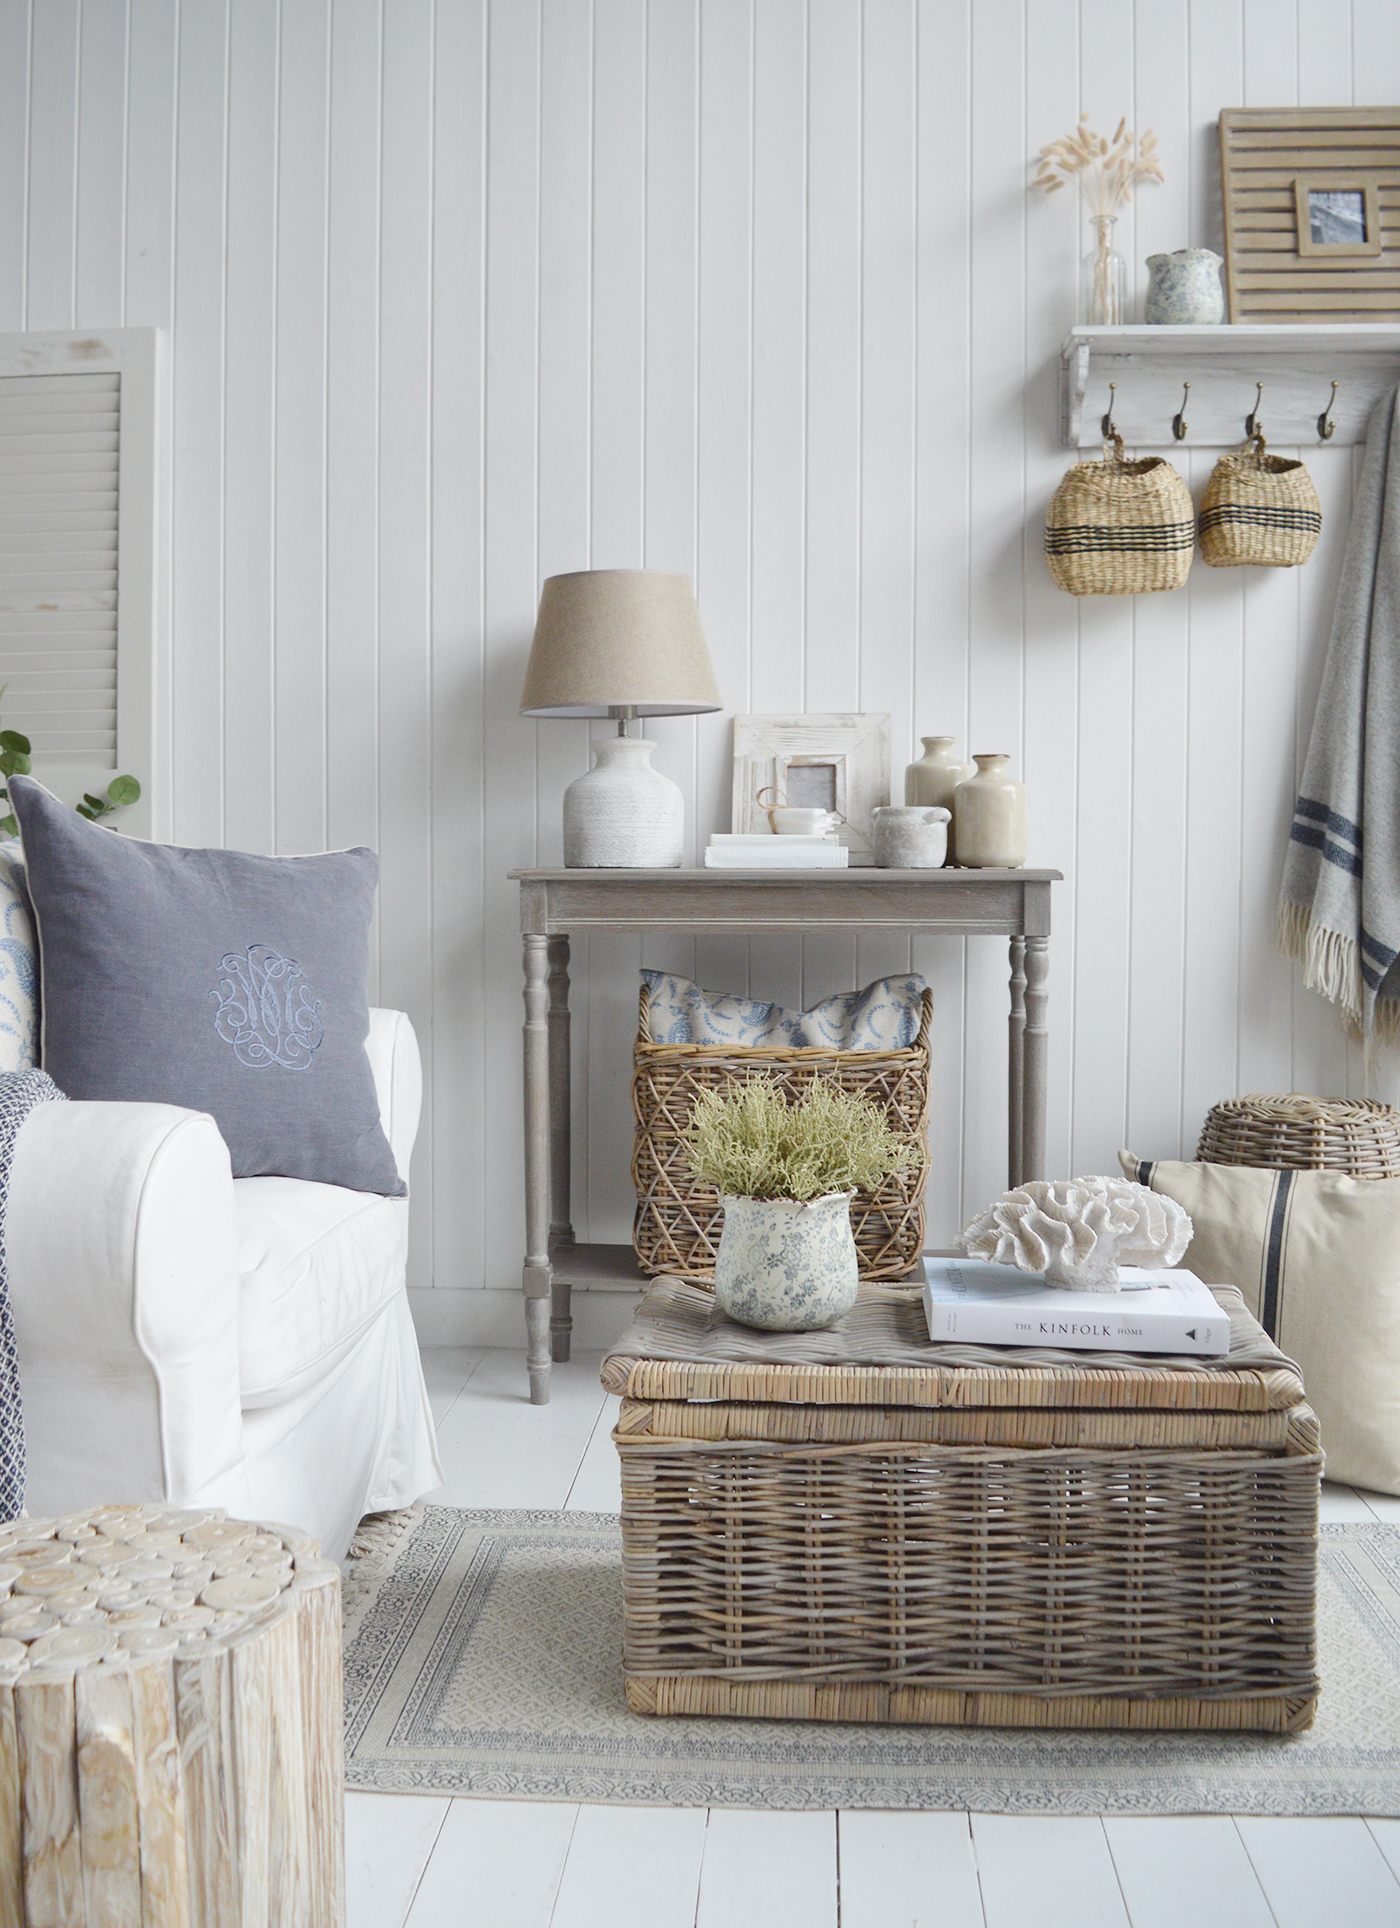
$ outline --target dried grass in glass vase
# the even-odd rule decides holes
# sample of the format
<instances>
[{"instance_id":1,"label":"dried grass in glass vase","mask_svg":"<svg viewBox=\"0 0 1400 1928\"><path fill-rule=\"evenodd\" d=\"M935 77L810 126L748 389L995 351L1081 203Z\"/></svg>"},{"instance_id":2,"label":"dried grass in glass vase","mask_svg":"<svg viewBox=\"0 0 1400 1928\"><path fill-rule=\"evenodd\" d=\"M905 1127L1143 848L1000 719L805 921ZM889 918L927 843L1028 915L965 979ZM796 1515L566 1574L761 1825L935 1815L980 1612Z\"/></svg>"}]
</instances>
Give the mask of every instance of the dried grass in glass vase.
<instances>
[{"instance_id":1,"label":"dried grass in glass vase","mask_svg":"<svg viewBox=\"0 0 1400 1928\"><path fill-rule=\"evenodd\" d=\"M1121 209L1131 199L1134 186L1144 181L1164 181L1154 133L1149 128L1139 140L1121 119L1111 140L1094 132L1085 113L1072 133L1042 147L1033 185L1049 194L1074 179L1095 227L1098 245L1085 257L1081 283L1080 319L1091 325L1120 325L1125 319L1125 271L1123 261L1112 245L1114 224Z\"/></svg>"}]
</instances>

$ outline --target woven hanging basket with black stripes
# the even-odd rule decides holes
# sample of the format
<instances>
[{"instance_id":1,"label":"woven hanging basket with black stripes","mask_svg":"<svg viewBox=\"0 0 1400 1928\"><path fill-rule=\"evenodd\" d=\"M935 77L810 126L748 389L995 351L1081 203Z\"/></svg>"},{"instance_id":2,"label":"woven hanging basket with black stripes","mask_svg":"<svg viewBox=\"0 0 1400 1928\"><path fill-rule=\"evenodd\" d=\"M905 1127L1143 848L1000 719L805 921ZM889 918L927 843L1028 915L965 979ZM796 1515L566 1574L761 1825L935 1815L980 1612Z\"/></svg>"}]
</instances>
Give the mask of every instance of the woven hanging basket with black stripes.
<instances>
[{"instance_id":1,"label":"woven hanging basket with black stripes","mask_svg":"<svg viewBox=\"0 0 1400 1928\"><path fill-rule=\"evenodd\" d=\"M1103 460L1077 464L1062 478L1047 512L1045 550L1050 573L1058 588L1074 596L1125 595L1179 588L1185 581L1191 564L1195 535L1194 509L1187 486L1171 463L1159 457L1125 461L1122 440L1116 434L1104 444Z\"/></svg>"},{"instance_id":2,"label":"woven hanging basket with black stripes","mask_svg":"<svg viewBox=\"0 0 1400 1928\"><path fill-rule=\"evenodd\" d=\"M1204 493L1199 521L1200 544L1205 561L1212 567L1252 566L1295 567L1308 561L1318 540L1321 524L1320 502L1310 476L1302 461L1267 454L1263 433L1257 433L1239 450L1219 459Z\"/></svg>"}]
</instances>

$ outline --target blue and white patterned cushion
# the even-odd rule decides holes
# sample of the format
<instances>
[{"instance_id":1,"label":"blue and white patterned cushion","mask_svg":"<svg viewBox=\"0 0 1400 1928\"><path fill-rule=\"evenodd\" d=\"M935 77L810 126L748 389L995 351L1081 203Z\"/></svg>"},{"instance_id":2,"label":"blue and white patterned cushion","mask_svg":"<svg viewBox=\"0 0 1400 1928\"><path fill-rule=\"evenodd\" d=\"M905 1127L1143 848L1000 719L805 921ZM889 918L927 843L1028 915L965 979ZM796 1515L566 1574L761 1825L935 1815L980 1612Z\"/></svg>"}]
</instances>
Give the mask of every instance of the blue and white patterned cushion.
<instances>
[{"instance_id":1,"label":"blue and white patterned cushion","mask_svg":"<svg viewBox=\"0 0 1400 1928\"><path fill-rule=\"evenodd\" d=\"M25 882L22 847L17 839L0 841L0 1074L20 1073L38 1065L39 1051L37 949Z\"/></svg>"},{"instance_id":2,"label":"blue and white patterned cushion","mask_svg":"<svg viewBox=\"0 0 1400 1928\"><path fill-rule=\"evenodd\" d=\"M855 992L835 994L807 1011L792 1011L777 1005L704 990L688 978L653 970L640 972L649 989L649 1025L653 1043L759 1047L820 1047L870 1051L906 1048L916 1042L926 982L918 975L882 978Z\"/></svg>"}]
</instances>

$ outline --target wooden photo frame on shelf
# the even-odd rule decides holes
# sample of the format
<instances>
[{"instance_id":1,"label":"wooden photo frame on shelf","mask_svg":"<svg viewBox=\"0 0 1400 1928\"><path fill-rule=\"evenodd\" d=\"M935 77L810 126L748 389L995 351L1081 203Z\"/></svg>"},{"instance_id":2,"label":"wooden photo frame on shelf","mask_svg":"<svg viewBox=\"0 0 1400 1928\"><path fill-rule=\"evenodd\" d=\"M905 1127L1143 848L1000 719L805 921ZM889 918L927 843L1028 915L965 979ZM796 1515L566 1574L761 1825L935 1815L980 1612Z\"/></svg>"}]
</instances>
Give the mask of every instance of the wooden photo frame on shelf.
<instances>
[{"instance_id":1,"label":"wooden photo frame on shelf","mask_svg":"<svg viewBox=\"0 0 1400 1928\"><path fill-rule=\"evenodd\" d=\"M1219 122L1224 217L1228 314L1231 322L1358 323L1400 321L1400 108L1226 109Z\"/></svg>"},{"instance_id":2,"label":"wooden photo frame on shelf","mask_svg":"<svg viewBox=\"0 0 1400 1928\"><path fill-rule=\"evenodd\" d=\"M734 723L732 832L757 833L771 828L758 795L772 790L787 805L832 809L844 820L840 840L849 847L851 863L872 863L872 810L890 801L890 719L888 713L735 716Z\"/></svg>"}]
</instances>

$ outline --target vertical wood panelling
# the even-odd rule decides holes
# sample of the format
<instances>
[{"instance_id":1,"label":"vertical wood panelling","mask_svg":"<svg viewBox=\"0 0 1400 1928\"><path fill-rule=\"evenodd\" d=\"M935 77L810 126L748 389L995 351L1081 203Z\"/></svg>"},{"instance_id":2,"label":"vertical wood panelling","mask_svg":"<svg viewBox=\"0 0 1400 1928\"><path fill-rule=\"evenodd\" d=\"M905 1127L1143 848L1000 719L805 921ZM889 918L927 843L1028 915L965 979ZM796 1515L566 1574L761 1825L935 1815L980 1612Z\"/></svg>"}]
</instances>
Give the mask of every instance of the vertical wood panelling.
<instances>
[{"instance_id":1,"label":"vertical wood panelling","mask_svg":"<svg viewBox=\"0 0 1400 1928\"><path fill-rule=\"evenodd\" d=\"M24 329L27 257L28 167L29 142L28 103L30 71L30 8L26 5L13 5L0 9L0 327L7 332Z\"/></svg>"},{"instance_id":2,"label":"vertical wood panelling","mask_svg":"<svg viewBox=\"0 0 1400 1928\"><path fill-rule=\"evenodd\" d=\"M1055 444L1057 358L1090 228L1070 196L1027 196L1027 159L1080 113L1157 129L1168 183L1143 190L1117 229L1138 312L1151 251L1220 241L1214 123L1222 105L1389 99L1400 86L1400 46L1387 0L966 0L49 0L0 8L0 327L155 323L173 330L174 835L280 851L370 842L383 857L374 990L414 1015L430 1074L415 1180L415 1284L514 1286L521 1242L518 938L510 865L559 857L562 790L589 762L588 725L520 720L517 695L542 575L637 562L694 576L727 713L647 726L685 798L691 852L728 821L733 711L888 709L895 785L922 732L1011 753L1031 786L1031 859L1063 868L1052 950L1051 1168L1111 1170L1116 1147L1189 1156L1206 1106L1238 1088L1360 1086L1335 1017L1273 952L1273 903L1324 653L1357 458L1347 450L1304 451L1324 501L1324 543L1305 572L1195 571L1181 595L1076 604L1054 592L1039 556L1044 505L1069 459ZM817 936L767 941L598 940L575 953L576 1225L591 1236L625 1237L630 1211L627 1082L638 958L695 972L718 987L804 1002L913 960L937 991L931 1231L941 1242L1002 1183L1005 968L999 945L888 940L861 946ZM1175 453L1198 494L1214 455Z\"/></svg>"},{"instance_id":3,"label":"vertical wood panelling","mask_svg":"<svg viewBox=\"0 0 1400 1928\"><path fill-rule=\"evenodd\" d=\"M427 1103L420 1138L423 1170L433 1163L432 1040L434 997L432 954L430 580L430 410L432 354L433 0L397 0L385 14L382 59L382 205L393 213L383 228L378 296L380 313L380 446L378 715L381 776L379 807L380 890L379 897L380 997L392 1007L414 1011L428 1068ZM431 1214L411 1215L410 1264L416 1276L426 1272L431 1251Z\"/></svg>"},{"instance_id":4,"label":"vertical wood panelling","mask_svg":"<svg viewBox=\"0 0 1400 1928\"><path fill-rule=\"evenodd\" d=\"M225 840L234 848L259 851L274 848L274 613L275 443L278 36L278 0L238 0L229 8L228 73L225 410L223 819Z\"/></svg>"},{"instance_id":5,"label":"vertical wood panelling","mask_svg":"<svg viewBox=\"0 0 1400 1928\"><path fill-rule=\"evenodd\" d=\"M1079 613L1077 819L1075 865L1075 975L1072 1007L1074 1112L1070 1162L1075 1171L1106 1169L1126 1124L1130 927L1125 911L1133 888L1131 813L1136 598L1098 598L1081 601ZM1111 134L1117 114L1133 112L1135 16L1113 0L1086 0L1081 8L1080 95L1096 126ZM1129 290L1135 286L1138 257L1131 205L1120 217L1114 240L1129 265ZM1078 246L1087 251L1093 231L1081 218Z\"/></svg>"},{"instance_id":6,"label":"vertical wood panelling","mask_svg":"<svg viewBox=\"0 0 1400 1928\"><path fill-rule=\"evenodd\" d=\"M753 0L700 0L698 165L699 169L697 332L697 532L696 585L720 690L728 706L748 709L752 642L750 608L752 514L750 432L753 386L752 329ZM698 772L695 821L702 838L727 820L730 778L721 754L707 759ZM696 973L749 990L746 948L738 939L707 937L696 942Z\"/></svg>"},{"instance_id":7,"label":"vertical wood panelling","mask_svg":"<svg viewBox=\"0 0 1400 1928\"><path fill-rule=\"evenodd\" d=\"M77 244L76 195L78 99L78 0L52 0L32 8L29 56L29 174L27 307L24 325L33 330L73 328Z\"/></svg>"},{"instance_id":8,"label":"vertical wood panelling","mask_svg":"<svg viewBox=\"0 0 1400 1928\"><path fill-rule=\"evenodd\" d=\"M969 522L966 459L971 423L969 278L972 226L969 141L970 9L951 17L938 0L920 0L917 17L916 300L914 421L915 441L914 667L910 734L955 734L964 757L968 750ZM931 1224L947 1235L963 1222L964 1144L962 1097L966 1074L966 940L924 940L912 946L912 961L933 987L937 1020L932 1039L930 1143L934 1162L927 1202Z\"/></svg>"},{"instance_id":9,"label":"vertical wood panelling","mask_svg":"<svg viewBox=\"0 0 1400 1928\"><path fill-rule=\"evenodd\" d=\"M125 78L127 98L123 223L126 253L124 268L124 321L169 329L172 320L175 210L175 127L179 0L130 0L128 51Z\"/></svg>"},{"instance_id":10,"label":"vertical wood panelling","mask_svg":"<svg viewBox=\"0 0 1400 1928\"><path fill-rule=\"evenodd\" d=\"M328 839L333 848L378 843L379 762L376 708L378 685L376 612L378 607L379 419L381 181L381 18L376 0L356 0L331 10L330 144L328 182L328 291L326 472L327 786Z\"/></svg>"},{"instance_id":11,"label":"vertical wood panelling","mask_svg":"<svg viewBox=\"0 0 1400 1928\"><path fill-rule=\"evenodd\" d=\"M1182 980L1182 1145L1189 1157L1204 1113L1215 1100L1236 1088L1237 1005L1240 884L1239 858L1243 571L1194 567L1184 593L1187 604L1186 949ZM1193 125L1214 123L1220 105L1243 99L1240 0L1208 8L1193 7L1189 15L1191 110ZM1208 153L1193 170L1192 191L1197 233L1217 192ZM1215 459L1209 450L1193 453L1181 469L1198 501Z\"/></svg>"},{"instance_id":12,"label":"vertical wood panelling","mask_svg":"<svg viewBox=\"0 0 1400 1928\"><path fill-rule=\"evenodd\" d=\"M1132 788L1129 930L1128 1076L1125 1097L1124 1144L1178 1144L1181 1135L1180 1084L1182 1017L1179 989L1184 951L1188 602L1183 595L1155 595L1138 598L1133 633L1131 750ZM1136 130L1186 125L1189 95L1187 23L1182 12L1140 0L1134 11L1135 83L1131 122ZM1139 188L1133 207L1137 260L1179 247L1190 232L1190 170L1182 166L1169 171L1165 182ZM1161 423L1161 452L1171 459L1169 424Z\"/></svg>"},{"instance_id":13,"label":"vertical wood panelling","mask_svg":"<svg viewBox=\"0 0 1400 1928\"><path fill-rule=\"evenodd\" d=\"M808 0L806 172L806 576L804 708L816 714L860 709L860 363L862 95L861 79L862 11L839 0ZM818 937L804 939L802 998L809 1004L855 982L855 944L842 938Z\"/></svg>"},{"instance_id":14,"label":"vertical wood panelling","mask_svg":"<svg viewBox=\"0 0 1400 1928\"><path fill-rule=\"evenodd\" d=\"M645 198L647 9L644 0L593 0L590 247L590 565L596 568L641 566L644 559ZM628 1237L633 1208L628 1135L612 1129L614 1119L627 1112L640 938L608 935L590 941L588 1053L587 1221L592 1235ZM633 730L658 743L654 765L672 776L667 749L685 746L673 736L664 743L647 728ZM541 749L552 767L554 723L541 726ZM590 727L593 740L614 735L617 725L601 719ZM552 789L548 805L551 835L559 818L559 792Z\"/></svg>"},{"instance_id":15,"label":"vertical wood panelling","mask_svg":"<svg viewBox=\"0 0 1400 1928\"><path fill-rule=\"evenodd\" d=\"M85 0L80 17L75 248L74 326L106 325L123 311L125 126L127 85L127 0Z\"/></svg>"},{"instance_id":16,"label":"vertical wood panelling","mask_svg":"<svg viewBox=\"0 0 1400 1928\"><path fill-rule=\"evenodd\" d=\"M273 712L276 719L296 719L295 729L280 722L273 739L274 848L292 854L326 848L326 446L327 203L329 20L321 0L281 0L276 203L275 548L273 655Z\"/></svg>"},{"instance_id":17,"label":"vertical wood panelling","mask_svg":"<svg viewBox=\"0 0 1400 1928\"><path fill-rule=\"evenodd\" d=\"M804 682L804 475L807 111L806 9L803 0L772 0L755 8L753 25L752 400L750 451L752 556L749 617L752 635L748 700L757 713L781 712ZM749 985L753 995L789 1005L802 1004L802 940L784 935L755 939L750 946Z\"/></svg>"},{"instance_id":18,"label":"vertical wood panelling","mask_svg":"<svg viewBox=\"0 0 1400 1928\"><path fill-rule=\"evenodd\" d=\"M699 8L674 7L668 0L647 0L647 172L645 221L644 560L647 566L695 576L698 403L698 165ZM682 788L685 805L687 862L703 843L698 827L696 774L703 741L705 761L723 760L724 718L649 719L646 733L660 744L661 765ZM695 940L670 935L645 938L641 957L648 966L694 974Z\"/></svg>"},{"instance_id":19,"label":"vertical wood panelling","mask_svg":"<svg viewBox=\"0 0 1400 1928\"><path fill-rule=\"evenodd\" d=\"M1024 445L1026 156L1025 83L1020 0L988 0L972 9L969 135L973 221L969 290L971 333L969 365L970 438L959 456L967 478L969 605L969 752L1008 753L1015 771L1022 766L1023 595L1020 566L1025 509ZM984 1044L966 1060L963 1094L965 1193L992 1198L1006 1182L1005 1104L1007 969L1003 946L978 940L968 945L966 1024Z\"/></svg>"},{"instance_id":20,"label":"vertical wood panelling","mask_svg":"<svg viewBox=\"0 0 1400 1928\"><path fill-rule=\"evenodd\" d=\"M1056 590L1042 563L1043 517L1066 464L1066 458L1042 432L1058 408L1059 349L1075 299L1076 280L1086 227L1082 209L1062 190L1050 197L1031 195L1026 212L1026 382L1022 412L1026 494L1019 560L1024 573L1024 772L1030 803L1030 861L1066 872L1054 918L1063 935L1052 947L1050 1066L1051 1103L1046 1127L1049 1170L1071 1171L1074 1032L1067 1018L1074 1008L1075 966L1073 907L1076 882L1076 777L1079 751L1078 604ZM1067 129L1067 107L1077 96L1080 53L1076 19L1068 19L1060 0L1028 0L1025 43L1026 151L1031 155ZM960 1199L941 1214L944 1226L956 1220Z\"/></svg>"},{"instance_id":21,"label":"vertical wood panelling","mask_svg":"<svg viewBox=\"0 0 1400 1928\"><path fill-rule=\"evenodd\" d=\"M178 36L178 105L175 193L175 289L172 335L175 486L172 491L172 668L173 834L181 843L217 845L223 841L224 473L227 7L202 0L181 0Z\"/></svg>"},{"instance_id":22,"label":"vertical wood panelling","mask_svg":"<svg viewBox=\"0 0 1400 1928\"><path fill-rule=\"evenodd\" d=\"M485 0L464 1L438 10L435 39L433 316L431 757L433 774L432 965L434 987L431 1090L432 1165L415 1160L417 1217L430 1219L434 1264L414 1277L456 1287L485 1278L483 1191L467 1176L487 1170L489 1133L481 1071L487 1022L484 988L485 948L481 908L488 865L484 843L483 556L484 480Z\"/></svg>"},{"instance_id":23,"label":"vertical wood panelling","mask_svg":"<svg viewBox=\"0 0 1400 1928\"><path fill-rule=\"evenodd\" d=\"M485 1284L517 1283L522 1252L523 1182L517 1150L521 1121L520 951L515 887L504 881L507 868L535 860L535 761L550 748L543 738L551 726L520 720L517 707L537 596L537 435L540 9L530 0L491 0L487 29L485 478L484 555L485 717L485 979L490 1014L482 1062L493 1150L480 1205L486 1220Z\"/></svg>"}]
</instances>

